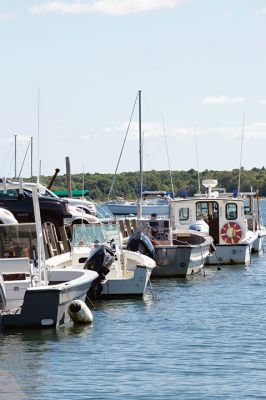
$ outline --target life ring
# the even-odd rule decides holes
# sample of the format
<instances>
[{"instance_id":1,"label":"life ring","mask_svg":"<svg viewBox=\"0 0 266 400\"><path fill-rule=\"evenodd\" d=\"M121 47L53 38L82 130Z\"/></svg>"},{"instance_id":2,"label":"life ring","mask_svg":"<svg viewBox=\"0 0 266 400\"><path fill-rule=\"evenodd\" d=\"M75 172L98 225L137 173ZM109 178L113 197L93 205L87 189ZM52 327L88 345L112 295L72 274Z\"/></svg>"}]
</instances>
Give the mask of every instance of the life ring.
<instances>
[{"instance_id":1,"label":"life ring","mask_svg":"<svg viewBox=\"0 0 266 400\"><path fill-rule=\"evenodd\" d=\"M231 244L235 244L238 243L241 238L242 234L242 232L241 228L237 223L233 222L229 222L225 224L224 224L222 228L221 229L221 237L225 243Z\"/></svg>"}]
</instances>

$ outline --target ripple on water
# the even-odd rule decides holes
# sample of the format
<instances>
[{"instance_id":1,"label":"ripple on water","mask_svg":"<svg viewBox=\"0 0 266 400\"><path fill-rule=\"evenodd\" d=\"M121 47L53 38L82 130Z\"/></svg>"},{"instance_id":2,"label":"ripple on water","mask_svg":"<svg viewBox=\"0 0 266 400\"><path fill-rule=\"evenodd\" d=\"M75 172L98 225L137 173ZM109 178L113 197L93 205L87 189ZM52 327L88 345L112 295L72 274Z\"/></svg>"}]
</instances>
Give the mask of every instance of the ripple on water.
<instances>
[{"instance_id":1,"label":"ripple on water","mask_svg":"<svg viewBox=\"0 0 266 400\"><path fill-rule=\"evenodd\" d=\"M94 321L91 326L81 327L68 326L64 328L39 332L29 331L1 335L0 358L0 369L11 375L29 399L71 399L80 400L91 399L118 400L127 398L133 400L158 399L198 399L266 399L266 393L266 325L265 321L266 297L265 291L266 277L266 256L256 257L249 267L222 267L221 272L214 268L206 268L206 276L199 274L187 279L173 279L157 280L152 282L152 295L149 291L143 300L118 300L102 301L95 304Z\"/></svg>"}]
</instances>

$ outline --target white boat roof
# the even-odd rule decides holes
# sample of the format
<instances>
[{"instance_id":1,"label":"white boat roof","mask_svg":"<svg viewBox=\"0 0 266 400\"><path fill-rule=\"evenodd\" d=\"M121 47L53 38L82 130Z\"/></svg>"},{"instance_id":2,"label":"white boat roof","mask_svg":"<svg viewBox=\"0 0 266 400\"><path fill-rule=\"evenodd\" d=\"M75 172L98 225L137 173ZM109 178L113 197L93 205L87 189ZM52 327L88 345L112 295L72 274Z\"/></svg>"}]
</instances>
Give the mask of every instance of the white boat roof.
<instances>
[{"instance_id":1,"label":"white boat roof","mask_svg":"<svg viewBox=\"0 0 266 400\"><path fill-rule=\"evenodd\" d=\"M189 201L208 200L210 201L215 199L216 200L227 200L242 201L247 197L256 197L258 193L254 192L243 192L239 193L236 195L233 193L222 193L214 191L210 193L212 194L211 195L207 194L196 194L192 197L193 196L175 198L173 201L177 201L176 202L184 200Z\"/></svg>"}]
</instances>

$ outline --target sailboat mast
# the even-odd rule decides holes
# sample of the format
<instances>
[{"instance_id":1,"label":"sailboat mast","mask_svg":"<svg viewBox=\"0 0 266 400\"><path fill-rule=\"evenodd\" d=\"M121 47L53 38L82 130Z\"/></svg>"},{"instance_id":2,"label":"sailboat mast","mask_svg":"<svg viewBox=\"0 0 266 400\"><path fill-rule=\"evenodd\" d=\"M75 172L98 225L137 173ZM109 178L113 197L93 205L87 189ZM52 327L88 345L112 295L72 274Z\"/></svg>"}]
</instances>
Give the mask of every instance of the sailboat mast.
<instances>
[{"instance_id":1,"label":"sailboat mast","mask_svg":"<svg viewBox=\"0 0 266 400\"><path fill-rule=\"evenodd\" d=\"M139 151L140 179L140 191L137 204L137 218L140 219L142 215L142 202L143 182L143 169L142 144L142 135L141 116L141 91L138 92L139 104Z\"/></svg>"},{"instance_id":2,"label":"sailboat mast","mask_svg":"<svg viewBox=\"0 0 266 400\"><path fill-rule=\"evenodd\" d=\"M14 177L16 180L17 176L17 136L16 134L14 135L15 141L15 153L14 158L15 156L14 163L14 175L15 175Z\"/></svg>"},{"instance_id":3,"label":"sailboat mast","mask_svg":"<svg viewBox=\"0 0 266 400\"><path fill-rule=\"evenodd\" d=\"M37 150L38 164L37 181L39 184L40 180L41 169L40 152L40 88L38 88L37 97Z\"/></svg>"},{"instance_id":4,"label":"sailboat mast","mask_svg":"<svg viewBox=\"0 0 266 400\"><path fill-rule=\"evenodd\" d=\"M141 122L142 124L141 117L141 91L139 91L139 151L140 169L140 197L142 197L143 187L143 165L142 148L142 129Z\"/></svg>"},{"instance_id":5,"label":"sailboat mast","mask_svg":"<svg viewBox=\"0 0 266 400\"><path fill-rule=\"evenodd\" d=\"M31 137L31 178L33 178L33 137Z\"/></svg>"}]
</instances>

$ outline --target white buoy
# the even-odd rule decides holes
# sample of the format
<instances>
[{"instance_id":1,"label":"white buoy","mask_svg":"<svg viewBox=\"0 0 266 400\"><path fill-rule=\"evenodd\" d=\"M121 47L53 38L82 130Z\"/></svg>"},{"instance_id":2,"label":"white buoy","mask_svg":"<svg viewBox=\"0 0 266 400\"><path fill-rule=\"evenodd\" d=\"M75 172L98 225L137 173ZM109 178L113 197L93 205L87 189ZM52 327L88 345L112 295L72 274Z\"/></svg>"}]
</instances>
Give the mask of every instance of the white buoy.
<instances>
[{"instance_id":1,"label":"white buoy","mask_svg":"<svg viewBox=\"0 0 266 400\"><path fill-rule=\"evenodd\" d=\"M70 317L74 324L87 324L92 322L93 320L93 316L89 308L83 301L79 300L75 300L70 303L70 304L68 308L68 312Z\"/></svg>"}]
</instances>

